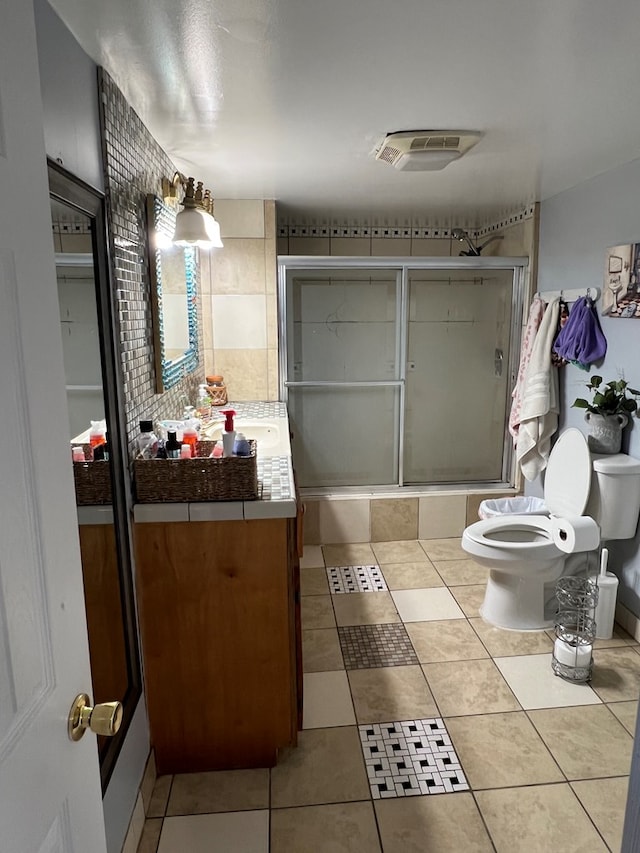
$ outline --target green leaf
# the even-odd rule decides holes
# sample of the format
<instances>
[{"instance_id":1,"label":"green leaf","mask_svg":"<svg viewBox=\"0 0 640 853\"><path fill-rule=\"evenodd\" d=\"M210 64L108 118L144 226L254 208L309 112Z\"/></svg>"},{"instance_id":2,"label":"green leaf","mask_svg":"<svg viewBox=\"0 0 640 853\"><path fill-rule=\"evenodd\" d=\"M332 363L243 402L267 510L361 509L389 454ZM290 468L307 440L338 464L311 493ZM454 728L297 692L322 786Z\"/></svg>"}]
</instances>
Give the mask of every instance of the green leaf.
<instances>
[{"instance_id":1,"label":"green leaf","mask_svg":"<svg viewBox=\"0 0 640 853\"><path fill-rule=\"evenodd\" d=\"M574 407L585 409L589 408L589 404L587 400L580 398L576 399L572 405Z\"/></svg>"},{"instance_id":2,"label":"green leaf","mask_svg":"<svg viewBox=\"0 0 640 853\"><path fill-rule=\"evenodd\" d=\"M586 386L596 388L602 383L602 377L597 375L595 375L591 377L590 382L590 386Z\"/></svg>"}]
</instances>

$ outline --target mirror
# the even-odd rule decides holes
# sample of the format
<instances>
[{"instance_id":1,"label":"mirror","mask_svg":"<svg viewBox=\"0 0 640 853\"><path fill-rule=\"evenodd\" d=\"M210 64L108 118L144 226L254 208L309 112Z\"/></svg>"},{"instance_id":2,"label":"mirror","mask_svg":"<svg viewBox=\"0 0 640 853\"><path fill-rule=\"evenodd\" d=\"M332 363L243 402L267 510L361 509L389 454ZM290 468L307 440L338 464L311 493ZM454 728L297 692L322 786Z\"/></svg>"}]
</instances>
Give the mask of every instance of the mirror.
<instances>
[{"instance_id":1,"label":"mirror","mask_svg":"<svg viewBox=\"0 0 640 853\"><path fill-rule=\"evenodd\" d=\"M155 195L147 195L147 228L156 375L156 390L158 394L172 387L198 366L198 332L196 294L196 264L195 249L179 247L172 244L176 212Z\"/></svg>"},{"instance_id":2,"label":"mirror","mask_svg":"<svg viewBox=\"0 0 640 853\"><path fill-rule=\"evenodd\" d=\"M74 464L82 565L94 702L122 701L124 722L114 738L97 738L103 793L107 785L142 690L135 618L126 496L126 446L118 378L117 340L108 269L103 196L50 160L48 169L60 315L69 414L70 464ZM83 447L89 459L89 422L105 419L110 449L109 462L71 463L71 445ZM100 465L100 476L92 479L92 465Z\"/></svg>"}]
</instances>

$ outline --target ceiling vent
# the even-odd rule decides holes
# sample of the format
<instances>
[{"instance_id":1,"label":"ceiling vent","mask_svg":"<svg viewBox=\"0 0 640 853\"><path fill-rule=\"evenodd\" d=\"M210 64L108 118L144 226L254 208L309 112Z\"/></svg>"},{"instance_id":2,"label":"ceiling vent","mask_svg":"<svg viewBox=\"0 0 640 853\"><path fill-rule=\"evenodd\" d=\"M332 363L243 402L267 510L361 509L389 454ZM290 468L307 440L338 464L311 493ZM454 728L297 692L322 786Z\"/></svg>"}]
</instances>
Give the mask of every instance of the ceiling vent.
<instances>
[{"instance_id":1,"label":"ceiling vent","mask_svg":"<svg viewBox=\"0 0 640 853\"><path fill-rule=\"evenodd\" d=\"M401 171L430 171L443 169L450 163L459 158L478 142L482 135L480 132L468 131L433 131L421 130L395 132L387 135L375 153L376 159L388 163Z\"/></svg>"}]
</instances>

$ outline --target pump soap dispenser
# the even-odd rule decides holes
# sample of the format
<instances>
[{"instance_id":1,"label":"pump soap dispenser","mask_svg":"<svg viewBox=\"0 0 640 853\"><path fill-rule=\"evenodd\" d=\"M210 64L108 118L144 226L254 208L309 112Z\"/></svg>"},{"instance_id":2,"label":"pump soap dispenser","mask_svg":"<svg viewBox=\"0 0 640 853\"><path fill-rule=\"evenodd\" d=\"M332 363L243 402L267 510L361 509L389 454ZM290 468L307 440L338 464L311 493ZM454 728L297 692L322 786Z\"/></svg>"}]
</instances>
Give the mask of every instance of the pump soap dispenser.
<instances>
[{"instance_id":1,"label":"pump soap dispenser","mask_svg":"<svg viewBox=\"0 0 640 853\"><path fill-rule=\"evenodd\" d=\"M225 423L222 437L223 443L223 457L229 457L233 456L233 451L236 433L235 432L233 419L236 414L235 410L231 409L224 410L220 412L225 415Z\"/></svg>"}]
</instances>

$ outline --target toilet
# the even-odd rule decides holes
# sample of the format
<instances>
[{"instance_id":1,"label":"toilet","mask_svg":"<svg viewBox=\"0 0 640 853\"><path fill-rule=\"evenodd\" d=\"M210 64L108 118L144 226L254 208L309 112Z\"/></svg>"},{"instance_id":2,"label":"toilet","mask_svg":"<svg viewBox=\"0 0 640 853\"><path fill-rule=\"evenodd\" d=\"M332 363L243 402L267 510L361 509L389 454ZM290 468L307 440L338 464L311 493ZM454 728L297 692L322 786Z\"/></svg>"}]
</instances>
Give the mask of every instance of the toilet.
<instances>
[{"instance_id":1,"label":"toilet","mask_svg":"<svg viewBox=\"0 0 640 853\"><path fill-rule=\"evenodd\" d=\"M477 562L490 570L486 591L480 614L486 622L501 628L516 630L541 630L553 626L553 618L545 618L545 585L552 584L563 574L568 555L555 544L552 533L552 518L540 515L504 515L470 524L463 532L461 547ZM640 461L624 454L590 454L585 436L576 428L567 428L559 437L549 457L544 483L544 498L551 517L568 519L583 515L592 517L599 526L601 540L633 538L635 534L640 510Z\"/></svg>"}]
</instances>

